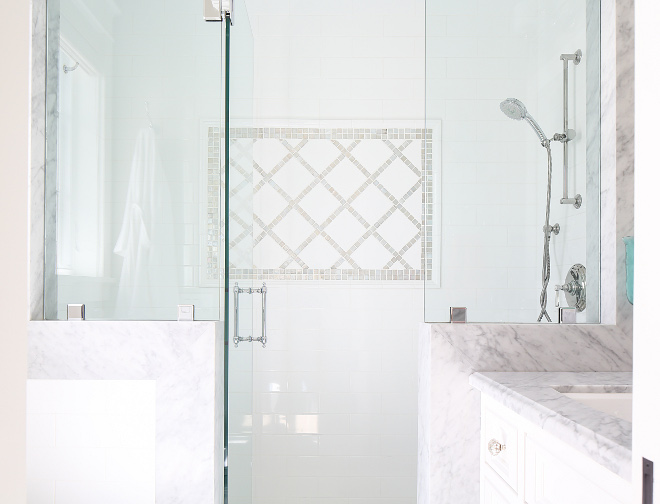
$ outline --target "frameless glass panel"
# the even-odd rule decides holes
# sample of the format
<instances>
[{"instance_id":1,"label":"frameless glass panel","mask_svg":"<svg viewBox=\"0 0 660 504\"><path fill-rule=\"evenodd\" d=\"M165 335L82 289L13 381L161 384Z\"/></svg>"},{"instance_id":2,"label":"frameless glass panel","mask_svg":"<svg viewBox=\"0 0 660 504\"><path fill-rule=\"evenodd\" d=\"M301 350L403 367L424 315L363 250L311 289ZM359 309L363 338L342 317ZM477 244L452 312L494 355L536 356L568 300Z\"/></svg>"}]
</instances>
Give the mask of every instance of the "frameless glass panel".
<instances>
[{"instance_id":1,"label":"frameless glass panel","mask_svg":"<svg viewBox=\"0 0 660 504\"><path fill-rule=\"evenodd\" d=\"M54 0L48 2L46 251L45 318L65 319L68 303L85 303L87 319L177 319L177 304L195 304L195 319L218 319L220 271L218 199L213 191L219 190L219 127L221 103L220 23L204 23L199 4L169 0L128 0L100 1Z\"/></svg>"},{"instance_id":2,"label":"frameless glass panel","mask_svg":"<svg viewBox=\"0 0 660 504\"><path fill-rule=\"evenodd\" d=\"M226 83L229 92L225 93L227 117L224 127L228 128L225 159L230 163L225 171L229 178L225 193L228 203L226 251L227 249L229 274L227 278L229 318L228 330L229 337L226 390L228 403L227 428L227 465L226 494L229 503L252 503L252 358L253 346L259 344L248 339L261 337L262 323L261 316L262 294L253 290L260 288L253 279L253 141L254 42L247 10L243 0L233 0L232 24L222 23L228 32L226 57L228 62Z\"/></svg>"},{"instance_id":3,"label":"frameless glass panel","mask_svg":"<svg viewBox=\"0 0 660 504\"><path fill-rule=\"evenodd\" d=\"M577 322L599 322L599 281L600 57L599 0L511 2L504 0L489 2L466 2L459 0L426 0L426 86L427 158L433 165L433 174L425 180L427 246L425 250L425 320L429 322L449 322L450 307L466 307L468 322L501 322L536 323L541 311L543 284L547 283L546 304L549 317L556 323L555 285L563 285L573 265L585 265L587 273L586 309L577 314ZM553 135L564 133L564 95L562 54L574 54L578 48L583 53L580 63L568 62L567 126L576 134L567 144L568 198L581 194L582 207L559 203L564 196L564 143ZM551 232L547 252L550 267L543 272L545 249L545 220L548 183L548 156L539 136L540 129L551 140L552 174L549 223L558 233ZM568 306L567 296L560 290L560 306ZM501 109L501 103L508 98L516 99Z\"/></svg>"}]
</instances>

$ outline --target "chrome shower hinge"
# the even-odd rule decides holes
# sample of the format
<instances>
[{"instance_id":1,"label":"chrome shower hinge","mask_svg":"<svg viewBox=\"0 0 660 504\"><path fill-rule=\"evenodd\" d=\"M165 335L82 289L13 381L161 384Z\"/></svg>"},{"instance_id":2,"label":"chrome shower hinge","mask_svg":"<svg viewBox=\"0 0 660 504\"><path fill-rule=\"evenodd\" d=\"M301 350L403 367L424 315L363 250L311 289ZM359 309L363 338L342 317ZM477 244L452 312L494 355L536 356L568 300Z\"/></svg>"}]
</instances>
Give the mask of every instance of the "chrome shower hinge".
<instances>
[{"instance_id":1,"label":"chrome shower hinge","mask_svg":"<svg viewBox=\"0 0 660 504\"><path fill-rule=\"evenodd\" d=\"M450 323L467 323L467 307L450 307Z\"/></svg>"},{"instance_id":2,"label":"chrome shower hinge","mask_svg":"<svg viewBox=\"0 0 660 504\"><path fill-rule=\"evenodd\" d=\"M85 321L85 304L67 304L67 321Z\"/></svg>"}]
</instances>

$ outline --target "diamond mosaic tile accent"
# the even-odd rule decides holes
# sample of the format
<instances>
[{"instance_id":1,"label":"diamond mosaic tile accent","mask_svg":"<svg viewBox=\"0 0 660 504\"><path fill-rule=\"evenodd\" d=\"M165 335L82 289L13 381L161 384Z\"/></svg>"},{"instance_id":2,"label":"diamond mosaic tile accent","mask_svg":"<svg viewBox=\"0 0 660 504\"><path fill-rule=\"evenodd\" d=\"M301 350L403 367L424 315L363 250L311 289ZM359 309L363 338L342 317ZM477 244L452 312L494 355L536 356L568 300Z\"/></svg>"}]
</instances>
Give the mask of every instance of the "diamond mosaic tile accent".
<instances>
[{"instance_id":1,"label":"diamond mosaic tile accent","mask_svg":"<svg viewBox=\"0 0 660 504\"><path fill-rule=\"evenodd\" d=\"M240 257L232 266L231 278L286 280L420 280L431 277L432 262L430 229L433 224L432 129L350 129L278 128L237 128L230 131L231 167L237 178L230 180L232 197L247 199L246 184L252 185L252 202L245 202L253 211L253 222L231 209L232 227L229 246L245 248L244 239L253 233L254 260L251 269ZM216 126L208 126L208 165L207 281L222 278L219 260L221 241L219 237L224 225L219 195L225 190L221 152L223 130Z\"/></svg>"},{"instance_id":2,"label":"diamond mosaic tile accent","mask_svg":"<svg viewBox=\"0 0 660 504\"><path fill-rule=\"evenodd\" d=\"M224 193L224 176L220 177L224 170L221 160L220 148L222 144L221 132L219 127L210 126L207 131L208 136L207 141L208 156L207 167L207 211L206 266L206 279L210 281L220 279L220 245L221 232L224 228L224 220L221 220L220 201L220 195Z\"/></svg>"}]
</instances>

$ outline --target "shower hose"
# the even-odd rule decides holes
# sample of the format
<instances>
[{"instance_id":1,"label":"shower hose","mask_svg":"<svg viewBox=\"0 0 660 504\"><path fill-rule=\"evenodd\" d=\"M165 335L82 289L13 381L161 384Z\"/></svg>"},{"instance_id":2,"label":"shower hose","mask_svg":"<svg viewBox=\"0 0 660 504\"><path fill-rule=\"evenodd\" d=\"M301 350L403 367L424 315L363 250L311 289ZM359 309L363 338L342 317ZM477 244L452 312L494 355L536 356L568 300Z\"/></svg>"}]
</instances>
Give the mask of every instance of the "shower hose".
<instances>
[{"instance_id":1,"label":"shower hose","mask_svg":"<svg viewBox=\"0 0 660 504\"><path fill-rule=\"evenodd\" d=\"M542 287L540 299L541 312L537 320L538 323L545 317L548 322L552 322L546 309L547 303L547 289L550 279L550 261L549 244L552 231L549 224L551 193L552 169L552 160L549 140L545 140L542 145L547 149L548 161L548 181L545 218L544 235L543 260L542 273Z\"/></svg>"}]
</instances>

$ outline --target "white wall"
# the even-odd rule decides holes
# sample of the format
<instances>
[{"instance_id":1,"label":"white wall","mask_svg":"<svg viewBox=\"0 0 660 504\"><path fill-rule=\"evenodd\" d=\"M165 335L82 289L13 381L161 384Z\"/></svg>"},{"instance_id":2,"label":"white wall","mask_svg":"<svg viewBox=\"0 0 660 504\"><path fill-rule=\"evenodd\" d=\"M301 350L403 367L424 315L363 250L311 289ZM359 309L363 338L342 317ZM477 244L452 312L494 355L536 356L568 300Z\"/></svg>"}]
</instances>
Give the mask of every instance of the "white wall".
<instances>
[{"instance_id":1,"label":"white wall","mask_svg":"<svg viewBox=\"0 0 660 504\"><path fill-rule=\"evenodd\" d=\"M658 119L660 112L660 103L657 98L657 91L660 84L660 74L654 62L654 50L660 43L657 27L660 16L660 7L657 3L637 2L635 6L635 235L635 275L633 403L633 483L636 491L635 502L641 502L641 456L655 462L654 498L657 502L660 495L660 433L658 429L660 410L660 397L656 387L660 380L660 369L657 364L657 357L660 353L660 341L657 330L657 287L660 280L660 265L657 259L659 242L657 234L658 199L657 192L660 185L660 176L657 168L657 151Z\"/></svg>"},{"instance_id":2,"label":"white wall","mask_svg":"<svg viewBox=\"0 0 660 504\"><path fill-rule=\"evenodd\" d=\"M16 0L3 3L0 19L0 42L4 50L3 65L7 68L5 78L0 80L0 94L3 98L2 117L0 124L0 151L2 183L0 187L0 234L3 243L0 249L0 261L3 265L2 284L0 288L0 312L3 323L0 335L0 403L2 411L0 418L0 502L11 504L25 503L25 424L26 340L28 312L28 239L28 195L30 83L29 79L30 45L30 21L29 2Z\"/></svg>"},{"instance_id":3,"label":"white wall","mask_svg":"<svg viewBox=\"0 0 660 504\"><path fill-rule=\"evenodd\" d=\"M292 123L315 124L337 124L347 128L364 121L391 126L401 119L418 121L424 117L424 2L419 0L409 1L403 9L396 0L350 2L346 0L331 2L294 0L286 1L253 0L249 2L255 36L256 115L260 122L281 124L285 119Z\"/></svg>"},{"instance_id":4,"label":"white wall","mask_svg":"<svg viewBox=\"0 0 660 504\"><path fill-rule=\"evenodd\" d=\"M156 491L155 475L156 469L156 380L56 380L30 379L27 386L27 499L30 504L45 504L79 502L154 504Z\"/></svg>"}]
</instances>

